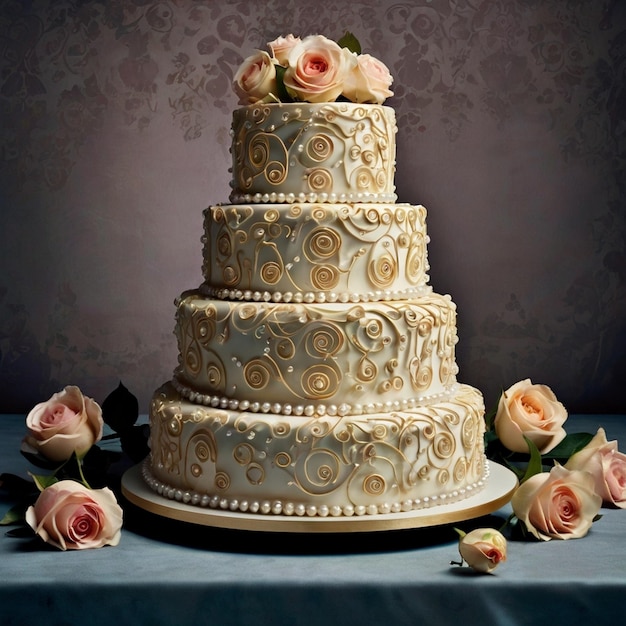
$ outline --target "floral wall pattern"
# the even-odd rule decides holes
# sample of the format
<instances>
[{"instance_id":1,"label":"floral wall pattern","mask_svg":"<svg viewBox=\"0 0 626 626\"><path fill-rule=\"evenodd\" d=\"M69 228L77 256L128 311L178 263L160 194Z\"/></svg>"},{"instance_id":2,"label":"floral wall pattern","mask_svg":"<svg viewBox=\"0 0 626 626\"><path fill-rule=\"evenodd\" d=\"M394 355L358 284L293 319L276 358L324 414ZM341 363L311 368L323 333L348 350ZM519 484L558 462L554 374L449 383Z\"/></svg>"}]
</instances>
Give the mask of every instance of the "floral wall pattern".
<instances>
[{"instance_id":1,"label":"floral wall pattern","mask_svg":"<svg viewBox=\"0 0 626 626\"><path fill-rule=\"evenodd\" d=\"M168 0L5 0L0 8L0 263L0 412L23 411L66 384L77 384L100 401L121 379L139 398L144 412L153 389L169 377L176 362L172 301L182 290L201 283L201 212L208 204L228 201L229 117L237 101L230 84L241 59L280 34L323 34L338 39L347 29L356 34L365 50L384 60L392 71L399 130L396 183L400 200L427 205L432 283L437 292L450 293L459 306L459 378L482 389L491 405L501 389L526 376L551 386L572 412L626 412L622 389L626 360L626 5L614 0L364 0L351 2L288 0Z\"/></svg>"}]
</instances>

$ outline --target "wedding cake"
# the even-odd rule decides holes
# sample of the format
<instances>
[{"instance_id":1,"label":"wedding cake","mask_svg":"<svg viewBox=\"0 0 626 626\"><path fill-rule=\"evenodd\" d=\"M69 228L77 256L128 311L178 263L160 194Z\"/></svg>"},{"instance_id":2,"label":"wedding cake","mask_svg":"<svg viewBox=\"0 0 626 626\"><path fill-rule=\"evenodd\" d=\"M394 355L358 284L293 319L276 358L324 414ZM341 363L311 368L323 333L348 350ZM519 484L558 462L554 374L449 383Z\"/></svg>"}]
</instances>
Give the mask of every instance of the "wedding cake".
<instances>
[{"instance_id":1,"label":"wedding cake","mask_svg":"<svg viewBox=\"0 0 626 626\"><path fill-rule=\"evenodd\" d=\"M483 401L480 391L456 381L456 308L450 297L436 294L428 284L426 208L396 201L394 180L396 123L394 110L382 104L392 82L385 65L353 48L353 38L335 43L319 35L301 39L290 36L269 43L269 53L261 51L245 60L234 80L244 106L234 111L232 123L232 203L212 206L204 210L203 285L182 294L175 304L179 362L172 379L155 392L151 406L151 453L143 468L144 481L159 495L188 504L232 512L296 516L345 516L401 513L461 500L479 491L487 480L483 441Z\"/></svg>"}]
</instances>

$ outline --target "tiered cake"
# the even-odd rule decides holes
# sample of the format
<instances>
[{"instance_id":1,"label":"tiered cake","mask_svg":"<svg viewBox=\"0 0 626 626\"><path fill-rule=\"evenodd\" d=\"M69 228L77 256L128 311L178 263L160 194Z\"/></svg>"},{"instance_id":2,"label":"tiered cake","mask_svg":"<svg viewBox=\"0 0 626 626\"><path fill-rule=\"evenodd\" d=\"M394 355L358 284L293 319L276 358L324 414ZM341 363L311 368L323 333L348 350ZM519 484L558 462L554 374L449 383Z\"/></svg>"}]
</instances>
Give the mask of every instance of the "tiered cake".
<instances>
[{"instance_id":1,"label":"tiered cake","mask_svg":"<svg viewBox=\"0 0 626 626\"><path fill-rule=\"evenodd\" d=\"M159 494L182 502L234 512L302 516L343 516L403 512L461 500L478 491L485 481L483 399L476 389L456 382L456 308L449 296L437 295L428 284L426 210L421 206L395 202L395 113L389 106L343 102L257 102L234 111L232 126L232 204L210 206L204 213L203 285L177 299L176 329L180 359L172 380L156 391L151 408L151 455L144 467L144 479Z\"/></svg>"}]
</instances>

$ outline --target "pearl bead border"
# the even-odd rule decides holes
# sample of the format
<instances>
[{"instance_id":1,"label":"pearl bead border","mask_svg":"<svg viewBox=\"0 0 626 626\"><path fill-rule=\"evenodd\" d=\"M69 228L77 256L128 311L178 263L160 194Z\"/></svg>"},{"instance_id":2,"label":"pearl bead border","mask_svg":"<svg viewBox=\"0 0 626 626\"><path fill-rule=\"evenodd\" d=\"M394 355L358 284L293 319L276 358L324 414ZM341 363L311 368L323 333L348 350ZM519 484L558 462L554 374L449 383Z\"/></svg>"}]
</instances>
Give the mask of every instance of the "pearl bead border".
<instances>
[{"instance_id":1,"label":"pearl bead border","mask_svg":"<svg viewBox=\"0 0 626 626\"><path fill-rule=\"evenodd\" d=\"M211 286L204 282L200 288L201 293L207 296L222 300L231 300L240 301L308 304L319 303L350 303L373 302L407 300L415 299L432 293L432 287L425 284L419 287L393 291L389 290L363 293L327 292L276 292L252 290L220 288ZM430 278L426 275L426 281Z\"/></svg>"},{"instance_id":2,"label":"pearl bead border","mask_svg":"<svg viewBox=\"0 0 626 626\"><path fill-rule=\"evenodd\" d=\"M266 499L262 500L243 500L176 488L160 481L152 475L149 456L142 465L142 475L145 482L154 492L168 499L189 505L226 511L267 515L279 515L301 517L342 517L382 515L408 512L426 509L441 505L459 502L477 494L486 486L489 476L489 464L484 456L483 463L483 477L469 485L449 492L391 503L360 505L347 504L343 506L335 505L294 503L289 501L273 500Z\"/></svg>"},{"instance_id":3,"label":"pearl bead border","mask_svg":"<svg viewBox=\"0 0 626 626\"><path fill-rule=\"evenodd\" d=\"M276 192L249 194L238 193L233 191L228 198L232 204L251 203L285 203L289 204L294 203L329 203L333 204L338 203L395 203L397 199L397 194L393 193L365 193L359 192L337 193L322 193L310 192L290 193Z\"/></svg>"},{"instance_id":4,"label":"pearl bead border","mask_svg":"<svg viewBox=\"0 0 626 626\"><path fill-rule=\"evenodd\" d=\"M363 405L346 403L334 404L302 404L294 405L290 403L268 402L240 400L223 396L204 394L196 391L182 383L174 375L172 383L177 392L183 397L196 404L220 409L256 413L283 415L292 415L310 417L321 417L325 415L342 417L386 413L394 411L408 411L437 402L449 400L459 390L459 383L455 383L442 392L420 397L393 401L369 403Z\"/></svg>"}]
</instances>

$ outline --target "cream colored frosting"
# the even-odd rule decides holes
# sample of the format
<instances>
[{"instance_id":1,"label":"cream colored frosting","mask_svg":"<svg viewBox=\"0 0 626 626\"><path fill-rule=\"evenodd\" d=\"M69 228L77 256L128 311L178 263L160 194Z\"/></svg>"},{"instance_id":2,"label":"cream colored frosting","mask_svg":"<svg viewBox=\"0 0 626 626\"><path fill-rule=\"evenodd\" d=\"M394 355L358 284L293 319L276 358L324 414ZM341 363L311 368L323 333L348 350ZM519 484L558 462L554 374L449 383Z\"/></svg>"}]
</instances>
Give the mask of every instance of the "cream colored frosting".
<instances>
[{"instance_id":1,"label":"cream colored frosting","mask_svg":"<svg viewBox=\"0 0 626 626\"><path fill-rule=\"evenodd\" d=\"M394 181L395 167L395 134L397 130L394 110L389 107L339 102L314 104L303 103L287 103L254 104L234 110L232 125L232 192L230 198L232 203L265 202L275 203L290 202L394 202L396 198Z\"/></svg>"},{"instance_id":2,"label":"cream colored frosting","mask_svg":"<svg viewBox=\"0 0 626 626\"><path fill-rule=\"evenodd\" d=\"M433 294L407 301L308 304L304 303L236 302L210 299L196 290L184 293L178 304L176 330L179 352L179 364L175 376L182 389L192 390L187 395L202 402L216 402L225 398L237 401L231 408L288 412L300 407L318 413L330 406L341 406L344 413L374 412L432 399L448 391L456 380L455 346L456 342L456 307L449 297Z\"/></svg>"},{"instance_id":3,"label":"cream colored frosting","mask_svg":"<svg viewBox=\"0 0 626 626\"><path fill-rule=\"evenodd\" d=\"M474 388L463 385L448 399L409 411L396 411L364 416L343 416L305 417L252 413L200 406L181 398L170 383L156 391L151 408L151 463L146 468L146 480L153 489L166 497L196 505L245 512L302 516L347 516L408 511L463 499L477 492L486 481L483 442L484 425L482 396Z\"/></svg>"},{"instance_id":4,"label":"cream colored frosting","mask_svg":"<svg viewBox=\"0 0 626 626\"><path fill-rule=\"evenodd\" d=\"M260 204L211 206L204 212L204 228L203 273L209 292L219 298L325 302L398 299L419 296L425 292L428 279L426 219L426 208L407 204L380 204L358 203L320 204L295 203L286 205Z\"/></svg>"},{"instance_id":5,"label":"cream colored frosting","mask_svg":"<svg viewBox=\"0 0 626 626\"><path fill-rule=\"evenodd\" d=\"M253 104L233 112L231 204L211 206L204 212L203 284L178 298L175 328L180 358L172 380L154 393L151 409L151 456L144 466L144 479L158 494L187 503L242 512L303 516L343 516L405 512L468 498L487 481L483 441L483 401L479 390L456 382L456 307L449 297L434 293L428 283L426 211L421 205L395 204L395 114L389 107L343 103Z\"/></svg>"}]
</instances>

